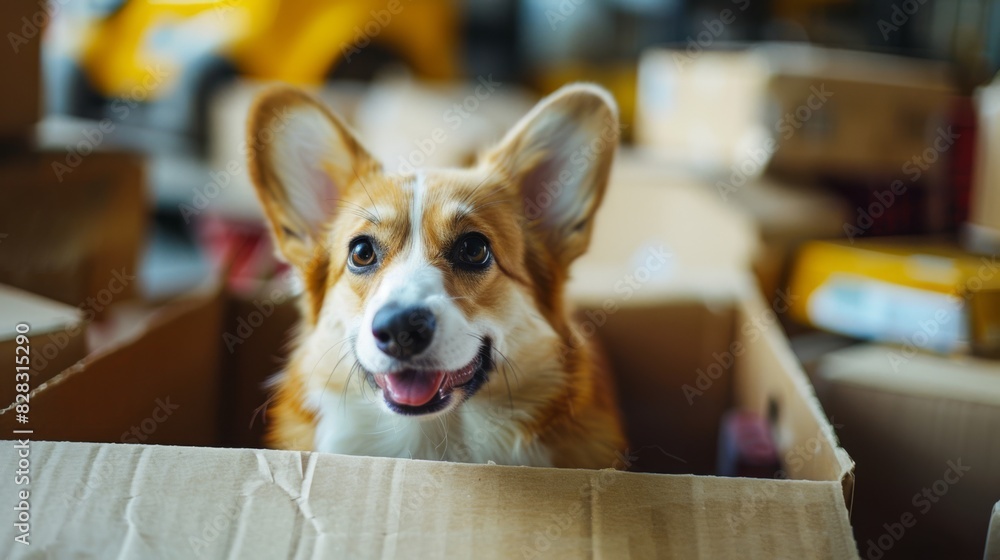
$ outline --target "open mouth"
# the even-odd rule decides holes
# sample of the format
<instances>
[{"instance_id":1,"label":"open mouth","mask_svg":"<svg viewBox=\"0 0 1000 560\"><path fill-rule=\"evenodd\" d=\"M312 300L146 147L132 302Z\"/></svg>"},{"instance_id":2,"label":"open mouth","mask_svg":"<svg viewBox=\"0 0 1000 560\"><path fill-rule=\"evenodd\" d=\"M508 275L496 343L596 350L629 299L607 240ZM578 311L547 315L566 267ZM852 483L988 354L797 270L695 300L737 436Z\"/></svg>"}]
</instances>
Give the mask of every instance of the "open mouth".
<instances>
[{"instance_id":1,"label":"open mouth","mask_svg":"<svg viewBox=\"0 0 1000 560\"><path fill-rule=\"evenodd\" d=\"M390 374L370 374L376 386L382 389L383 397L391 410L402 415L420 415L438 412L448 406L454 397L453 394L456 389L463 389L466 398L472 396L486 381L488 372L492 368L491 351L491 342L487 338L474 359L462 368L452 371L406 369Z\"/></svg>"}]
</instances>

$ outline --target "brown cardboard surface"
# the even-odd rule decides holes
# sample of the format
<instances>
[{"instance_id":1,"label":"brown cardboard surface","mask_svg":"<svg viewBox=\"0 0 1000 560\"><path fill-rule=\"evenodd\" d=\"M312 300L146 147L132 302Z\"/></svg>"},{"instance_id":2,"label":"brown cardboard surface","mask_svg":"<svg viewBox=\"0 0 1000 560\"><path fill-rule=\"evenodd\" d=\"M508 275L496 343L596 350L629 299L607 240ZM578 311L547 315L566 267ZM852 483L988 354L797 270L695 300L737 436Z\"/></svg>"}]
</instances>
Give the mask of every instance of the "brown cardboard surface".
<instances>
[{"instance_id":1,"label":"brown cardboard surface","mask_svg":"<svg viewBox=\"0 0 1000 560\"><path fill-rule=\"evenodd\" d=\"M84 543L93 557L169 558L214 557L257 558L362 557L395 558L694 558L855 558L846 511L839 503L839 487L830 483L654 475L613 471L564 470L429 462L280 451L33 442L31 446L32 546L10 545L14 558L27 558L37 550L58 551L68 543ZM1 442L0 467L13 473L17 461L12 442ZM7 508L1 532L8 543L13 537L12 510ZM744 506L733 519L734 505Z\"/></svg>"},{"instance_id":2,"label":"brown cardboard surface","mask_svg":"<svg viewBox=\"0 0 1000 560\"><path fill-rule=\"evenodd\" d=\"M266 404L270 394L266 381L281 370L299 318L299 308L287 290L277 281L259 288L254 294L231 294L226 303L226 311L222 321L222 370L222 394L227 396L221 403L221 445L229 447L261 447L268 417Z\"/></svg>"},{"instance_id":3,"label":"brown cardboard surface","mask_svg":"<svg viewBox=\"0 0 1000 560\"><path fill-rule=\"evenodd\" d=\"M29 427L37 439L105 442L211 445L218 441L219 361L219 329L222 313L222 297L218 294L201 294L172 304L153 316L150 323L122 342L100 350L41 385L32 392ZM25 427L14 423L13 415L6 411L0 415L0 432L7 434Z\"/></svg>"},{"instance_id":4,"label":"brown cardboard surface","mask_svg":"<svg viewBox=\"0 0 1000 560\"><path fill-rule=\"evenodd\" d=\"M0 317L4 318L0 326L0 361L13 369L16 358L28 355L30 378L29 386L34 388L84 357L87 352L86 324L81 311L76 308L52 301L18 289L0 284ZM0 403L11 403L15 397L15 378L11 374L0 386ZM16 339L19 334L16 327L20 322L28 325L27 344L19 345ZM18 346L27 347L26 352L17 350Z\"/></svg>"},{"instance_id":5,"label":"brown cardboard surface","mask_svg":"<svg viewBox=\"0 0 1000 560\"><path fill-rule=\"evenodd\" d=\"M578 302L600 303L606 298L647 300L656 298L665 293L677 293L687 290L700 295L712 292L731 295L746 278L737 272L748 269L758 248L758 235L751 218L732 206L724 204L702 179L678 171L641 152L622 150L617 156L607 192L595 220L594 232L588 252L573 264L568 292ZM628 275L636 276L639 287L626 288Z\"/></svg>"},{"instance_id":6,"label":"brown cardboard surface","mask_svg":"<svg viewBox=\"0 0 1000 560\"><path fill-rule=\"evenodd\" d=\"M141 160L135 156L118 153L93 153L75 160L66 152L23 154L0 160L0 227L4 236L0 245L0 281L75 306L86 304L87 311L98 314L112 301L122 301L132 296L138 289L136 278L138 259L146 221L146 209Z\"/></svg>"},{"instance_id":7,"label":"brown cardboard surface","mask_svg":"<svg viewBox=\"0 0 1000 560\"><path fill-rule=\"evenodd\" d=\"M989 513L1000 494L1000 382L1000 362L905 353L890 346L860 345L831 353L820 362L817 389L826 410L838 427L838 434L856 462L858 486L852 517L861 554L871 556L870 545L888 532L886 524L898 523L907 512L916 518L915 528L907 529L902 539L891 539L892 546L884 558L936 557L941 558L980 558L985 538ZM954 483L941 482L952 463L970 468ZM947 491L931 502L920 493L936 484Z\"/></svg>"},{"instance_id":8,"label":"brown cardboard surface","mask_svg":"<svg viewBox=\"0 0 1000 560\"><path fill-rule=\"evenodd\" d=\"M242 558L347 553L373 548L382 555L509 557L540 544L539 557L646 557L650 555L833 558L856 558L844 503L852 463L836 442L775 325L756 334L747 325L759 324L766 304L661 293L658 303L626 303L605 318L597 331L616 369L631 442L630 455L634 470L664 473L712 473L719 416L733 405L765 413L772 410L789 481L497 467L248 450L34 443L38 480L36 537L70 543L98 556L121 547L129 555L186 557L189 547L204 546L209 558L228 550ZM153 418L155 399L176 394L177 412L144 435L147 443L217 445L208 427L214 421L211 385L210 346L220 347L217 298L197 298L168 307L139 337L91 357L32 396L32 426L35 438L118 442L130 428ZM229 378L216 400L223 412L234 395L229 388L268 375L274 366L253 362L261 346L271 347L284 333L279 329L254 330L221 373L231 375L233 363L251 365L241 380ZM746 345L728 368L711 368L737 339ZM698 385L699 370L718 375L708 386ZM259 310L253 299L244 298L235 308ZM684 385L699 386L702 393L689 401ZM113 407L93 407L113 393L118 395ZM0 431L9 434L14 425L0 414ZM288 312L291 302L285 300L270 317ZM399 515L399 504L424 504ZM230 310L225 325L245 315ZM87 473L86 477L58 476L60 472Z\"/></svg>"},{"instance_id":9,"label":"brown cardboard surface","mask_svg":"<svg viewBox=\"0 0 1000 560\"><path fill-rule=\"evenodd\" d=\"M926 148L945 116L953 89L943 64L878 54L822 48L803 44L761 43L734 50L717 50L689 54L682 48L648 50L640 60L636 142L658 150L664 157L700 167L720 169L726 172L745 166L751 177L770 170L814 176L818 172L897 174L902 164ZM787 120L803 106L802 117ZM769 140L775 148L766 151Z\"/></svg>"},{"instance_id":10,"label":"brown cardboard surface","mask_svg":"<svg viewBox=\"0 0 1000 560\"><path fill-rule=\"evenodd\" d=\"M978 121L973 190L970 212L970 221L972 225L973 240L976 249L991 252L1000 251L1000 162L996 156L1000 147L1000 79L995 81L977 91L976 102L978 114Z\"/></svg>"},{"instance_id":11,"label":"brown cardboard surface","mask_svg":"<svg viewBox=\"0 0 1000 560\"><path fill-rule=\"evenodd\" d=\"M5 22L5 47L0 50L0 66L10 86L0 89L0 141L18 139L23 143L35 122L39 119L41 111L41 46L43 31L38 24L46 24L44 6L32 0L6 0L0 4L0 21Z\"/></svg>"},{"instance_id":12,"label":"brown cardboard surface","mask_svg":"<svg viewBox=\"0 0 1000 560\"><path fill-rule=\"evenodd\" d=\"M780 289L786 286L789 269L797 249L802 243L809 240L842 237L845 224L851 221L850 207L846 201L807 182L799 184L763 176L733 191L722 189L719 194L725 194L725 200L734 204L751 216L761 235L761 248L754 262L753 267L765 296L773 296Z\"/></svg>"}]
</instances>

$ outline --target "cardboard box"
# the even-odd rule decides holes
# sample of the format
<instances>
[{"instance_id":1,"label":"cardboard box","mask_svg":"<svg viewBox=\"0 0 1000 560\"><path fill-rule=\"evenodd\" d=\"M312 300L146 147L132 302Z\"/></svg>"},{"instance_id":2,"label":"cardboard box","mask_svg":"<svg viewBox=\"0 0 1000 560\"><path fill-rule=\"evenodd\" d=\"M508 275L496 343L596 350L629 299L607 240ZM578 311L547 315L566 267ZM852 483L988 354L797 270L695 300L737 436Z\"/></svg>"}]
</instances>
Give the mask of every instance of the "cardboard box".
<instances>
[{"instance_id":1,"label":"cardboard box","mask_svg":"<svg viewBox=\"0 0 1000 560\"><path fill-rule=\"evenodd\" d=\"M837 442L768 305L761 300L748 274L721 264L707 271L676 269L659 281L650 259L661 240L682 255L692 254L690 230L674 229L664 218L684 210L649 202L643 222L632 222L617 244L596 240L619 233L622 215L644 188L610 193L598 223L593 250L578 264L569 290L580 311L582 335L599 337L615 367L630 443L627 461L635 472L568 470L443 463L252 449L219 449L223 445L257 445L249 417L261 403L260 380L278 370L294 306L266 290L230 304L208 295L168 309L143 334L89 358L32 396L32 426L36 442L31 443L33 546L60 553L137 556L282 557L297 555L415 557L647 557L656 555L763 558L858 558L848 518L854 487L851 460ZM735 407L771 419L786 479L737 479L714 476L720 419ZM2 442L0 468L14 468L13 443ZM168 418L156 409L168 395L179 408ZM92 405L100 394L117 395L114 408ZM12 418L0 413L0 433L11 433ZM17 530L9 517L0 532L12 540ZM639 285L629 291L616 289L627 276ZM723 236L712 247L732 251Z\"/></svg>"},{"instance_id":2,"label":"cardboard box","mask_svg":"<svg viewBox=\"0 0 1000 560\"><path fill-rule=\"evenodd\" d=\"M61 304L9 286L0 285L0 314L4 319L0 326L0 360L10 368L18 364L16 360L27 361L30 388L34 388L84 357L87 353L87 324L83 312L76 308ZM0 401L5 405L15 400L15 375L9 375L0 386ZM22 333L17 327L22 323L28 326L27 332ZM18 337L21 333L27 338L19 342Z\"/></svg>"},{"instance_id":3,"label":"cardboard box","mask_svg":"<svg viewBox=\"0 0 1000 560\"><path fill-rule=\"evenodd\" d=\"M725 201L734 204L751 216L761 236L761 248L753 263L753 269L756 274L765 297L772 296L787 286L789 270L799 246L808 241L820 239L830 239L842 237L845 225L850 219L850 208L845 200L814 185L784 181L765 176L751 181L734 191L719 190Z\"/></svg>"},{"instance_id":4,"label":"cardboard box","mask_svg":"<svg viewBox=\"0 0 1000 560\"><path fill-rule=\"evenodd\" d=\"M858 491L855 498L852 519L861 554L869 558L905 558L980 558L987 531L987 520L1000 491L1000 366L999 362L963 357L948 358L909 352L892 346L862 345L830 353L820 361L817 390L824 407L837 427L837 432L857 463Z\"/></svg>"},{"instance_id":5,"label":"cardboard box","mask_svg":"<svg viewBox=\"0 0 1000 560\"><path fill-rule=\"evenodd\" d=\"M700 287L707 291L729 288L748 279L744 275L728 273L748 270L759 248L759 238L753 219L734 205L725 204L703 179L673 168L647 153L622 148L617 155L605 197L595 219L595 229L588 252L574 264L571 292L579 296L592 292L603 294L612 291L624 272L638 268L653 250L662 250L667 256L662 265L642 282L654 288L650 293L676 286Z\"/></svg>"},{"instance_id":6,"label":"cardboard box","mask_svg":"<svg viewBox=\"0 0 1000 560\"><path fill-rule=\"evenodd\" d=\"M790 315L799 321L835 332L862 339L898 343L912 349L945 353L969 351L981 356L996 356L1000 350L1000 269L995 256L987 257L966 253L950 242L923 238L897 238L863 242L833 241L807 243L800 251L788 289L797 296Z\"/></svg>"},{"instance_id":7,"label":"cardboard box","mask_svg":"<svg viewBox=\"0 0 1000 560\"><path fill-rule=\"evenodd\" d=\"M41 72L41 46L43 33L49 17L45 5L33 0L6 0L0 4L0 21L5 22L5 47L0 50L0 64L9 85L0 91L0 144L11 143L23 147L36 121L40 118L42 93Z\"/></svg>"},{"instance_id":8,"label":"cardboard box","mask_svg":"<svg viewBox=\"0 0 1000 560\"><path fill-rule=\"evenodd\" d=\"M31 424L35 439L134 443L129 445L32 442L32 546L102 556L115 549L129 556L221 555L226 551L245 557L287 556L295 549L311 554L458 555L566 557L614 555L624 548L637 557L665 551L684 556L700 553L710 556L856 558L845 502L854 493L850 459L836 444L830 428L776 328L757 330L751 327L765 312L765 305L751 295L737 300L691 295L623 306L597 330L622 375L620 388L632 442L629 459L637 472L565 470L440 463L279 451L134 445L136 438L147 444L217 445L212 401L225 402L230 396L211 389L213 361L220 348L218 299L208 298L169 312L132 342L91 357L32 395ZM722 413L735 406L773 416L788 480L714 478L713 473L716 433ZM729 369L711 366L738 341L744 346ZM698 385L698 371L707 367L722 374L708 386ZM13 442L3 442L2 467L14 468ZM93 407L98 396L116 395L115 406ZM684 385L701 386L701 394L690 398ZM86 477L56 476L56 472L90 472ZM13 427L7 414L0 416L5 434ZM178 407L168 416L156 410L164 404ZM7 522L4 538L15 538L13 523ZM13 549L15 558L32 549ZM254 346L270 343L254 337ZM133 529L144 538L130 538Z\"/></svg>"},{"instance_id":9,"label":"cardboard box","mask_svg":"<svg viewBox=\"0 0 1000 560\"><path fill-rule=\"evenodd\" d=\"M970 246L975 250L995 253L1000 251L1000 162L997 157L997 153L1000 148L1000 78L977 91L976 102L978 113L978 125L972 200L970 207L970 220L968 231Z\"/></svg>"},{"instance_id":10,"label":"cardboard box","mask_svg":"<svg viewBox=\"0 0 1000 560\"><path fill-rule=\"evenodd\" d=\"M75 306L85 305L86 311L99 315L112 301L122 301L136 294L139 255L144 238L147 215L141 160L137 156L115 153L50 152L21 154L0 160L0 236L0 281Z\"/></svg>"},{"instance_id":11,"label":"cardboard box","mask_svg":"<svg viewBox=\"0 0 1000 560\"><path fill-rule=\"evenodd\" d=\"M666 158L753 177L769 170L814 176L819 173L890 176L900 175L903 164L927 150L943 125L953 88L943 64L878 54L828 49L802 44L763 43L750 46L736 45L734 49L696 52L689 48L647 50L640 60L636 130L637 143L658 149Z\"/></svg>"},{"instance_id":12,"label":"cardboard box","mask_svg":"<svg viewBox=\"0 0 1000 560\"><path fill-rule=\"evenodd\" d=\"M98 441L112 443L140 443L148 441L163 444L212 445L218 441L220 347L218 338L224 303L220 293L192 294L151 314L145 324L133 329L123 339L97 350L41 385L31 393L30 429L34 430L33 438L57 441ZM11 414L0 414L8 435L13 428Z\"/></svg>"}]
</instances>

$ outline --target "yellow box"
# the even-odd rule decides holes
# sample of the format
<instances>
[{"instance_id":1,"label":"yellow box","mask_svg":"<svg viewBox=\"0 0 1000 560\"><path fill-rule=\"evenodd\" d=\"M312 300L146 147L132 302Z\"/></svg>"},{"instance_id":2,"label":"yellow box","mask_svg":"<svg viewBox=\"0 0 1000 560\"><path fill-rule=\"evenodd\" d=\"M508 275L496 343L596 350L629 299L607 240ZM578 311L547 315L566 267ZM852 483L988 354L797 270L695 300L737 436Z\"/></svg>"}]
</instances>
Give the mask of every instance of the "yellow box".
<instances>
[{"instance_id":1,"label":"yellow box","mask_svg":"<svg viewBox=\"0 0 1000 560\"><path fill-rule=\"evenodd\" d=\"M944 353L969 352L985 356L1000 355L1000 268L996 256L978 256L963 251L950 242L924 238L889 238L881 240L851 243L847 241L810 242L801 249L790 280L790 293L794 296L790 314L797 320L831 331L863 339L896 343L922 350Z\"/></svg>"}]
</instances>

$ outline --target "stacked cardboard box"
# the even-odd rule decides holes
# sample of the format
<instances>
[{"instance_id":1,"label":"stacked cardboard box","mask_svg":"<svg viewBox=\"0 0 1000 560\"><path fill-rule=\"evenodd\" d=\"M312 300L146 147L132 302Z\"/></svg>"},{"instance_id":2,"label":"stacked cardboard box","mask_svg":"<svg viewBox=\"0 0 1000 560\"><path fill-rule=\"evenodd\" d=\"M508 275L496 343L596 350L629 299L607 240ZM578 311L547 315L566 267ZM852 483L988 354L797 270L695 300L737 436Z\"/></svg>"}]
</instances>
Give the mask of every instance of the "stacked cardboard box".
<instances>
[{"instance_id":1,"label":"stacked cardboard box","mask_svg":"<svg viewBox=\"0 0 1000 560\"><path fill-rule=\"evenodd\" d=\"M661 152L664 157L756 177L764 170L796 175L815 176L825 172L879 175L900 173L900 166L929 147L946 120L953 91L945 65L891 56L821 48L805 44L764 43L727 50L692 52L687 49L657 49L646 52L640 62L637 141Z\"/></svg>"},{"instance_id":2,"label":"stacked cardboard box","mask_svg":"<svg viewBox=\"0 0 1000 560\"><path fill-rule=\"evenodd\" d=\"M858 487L852 519L860 551L866 558L981 558L991 512L1000 490L1000 368L999 362L966 357L945 357L912 352L900 347L867 344L832 352L820 360L816 382L818 393L839 434L857 462Z\"/></svg>"},{"instance_id":3,"label":"stacked cardboard box","mask_svg":"<svg viewBox=\"0 0 1000 560\"><path fill-rule=\"evenodd\" d=\"M0 21L5 22L5 47L0 50L0 67L9 78L14 81L0 91L0 149L22 150L29 143L33 128L41 114L41 45L43 31L49 19L51 7L29 0L9 0L0 4Z\"/></svg>"},{"instance_id":4,"label":"stacked cardboard box","mask_svg":"<svg viewBox=\"0 0 1000 560\"><path fill-rule=\"evenodd\" d=\"M730 49L704 50L687 47L648 50L639 64L637 143L661 159L704 178L705 186L750 214L760 224L765 244L754 266L767 295L784 286L788 269L798 245L806 240L934 231L948 224L950 208L945 202L950 192L943 178L947 166L933 163L945 158L955 142L946 125L955 96L944 64L874 54L827 49L803 44L762 43L755 45L729 45Z\"/></svg>"},{"instance_id":5,"label":"stacked cardboard box","mask_svg":"<svg viewBox=\"0 0 1000 560\"><path fill-rule=\"evenodd\" d=\"M980 89L977 95L976 103L978 110L978 140L973 192L968 233L970 248L984 252L1000 252L1000 160L997 155L1000 150L1000 77L992 83Z\"/></svg>"},{"instance_id":6,"label":"stacked cardboard box","mask_svg":"<svg viewBox=\"0 0 1000 560\"><path fill-rule=\"evenodd\" d=\"M87 344L85 315L82 310L58 303L9 286L0 285L0 314L5 320L0 326L0 360L12 368L19 364L25 364L28 378L25 382L33 389L75 363L87 354ZM5 406L15 399L15 377L11 374L0 387L0 401Z\"/></svg>"},{"instance_id":7,"label":"stacked cardboard box","mask_svg":"<svg viewBox=\"0 0 1000 560\"><path fill-rule=\"evenodd\" d=\"M0 19L13 26L5 36L9 47L0 50L0 68L17 83L0 94L0 201L0 281L75 306L86 306L92 313L88 321L101 314L112 300L121 301L136 294L138 259L144 231L146 210L141 162L134 156L106 151L103 123L89 123L95 132L54 148L37 149L34 131L40 117L42 93L41 48L45 26L64 7L27 0L13 0L0 5Z\"/></svg>"},{"instance_id":8,"label":"stacked cardboard box","mask_svg":"<svg viewBox=\"0 0 1000 560\"><path fill-rule=\"evenodd\" d=\"M139 257L147 219L141 160L137 157L118 153L93 153L75 160L60 152L25 152L0 159L0 224L3 229L0 241L0 281L74 306L83 305L99 316L112 301L123 301L137 293Z\"/></svg>"}]
</instances>

